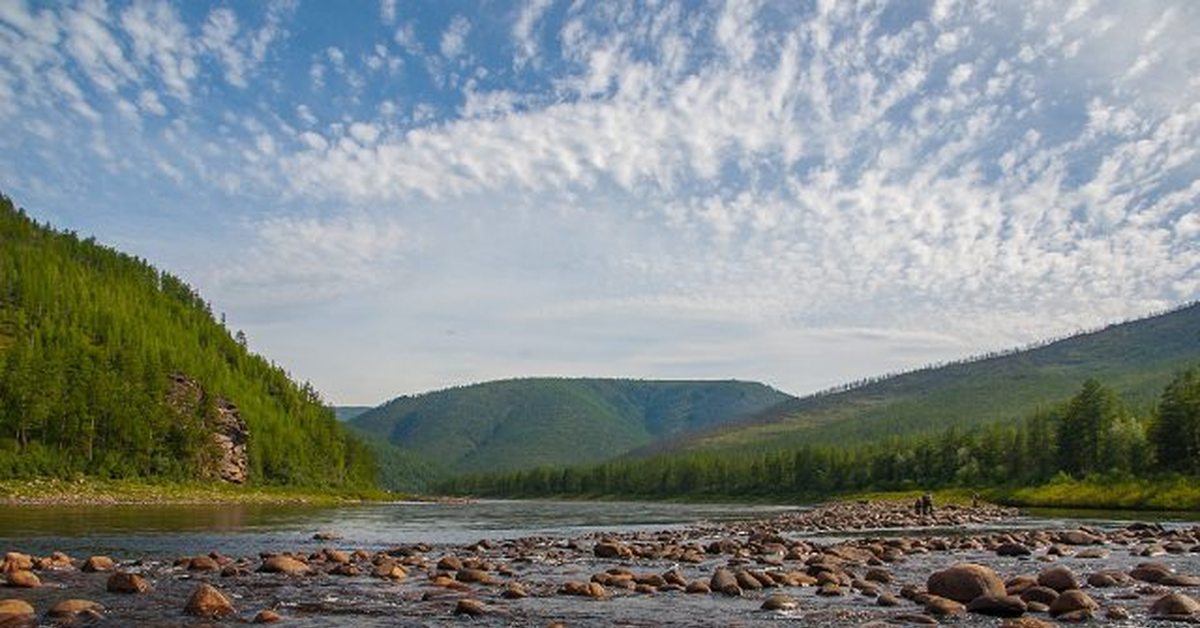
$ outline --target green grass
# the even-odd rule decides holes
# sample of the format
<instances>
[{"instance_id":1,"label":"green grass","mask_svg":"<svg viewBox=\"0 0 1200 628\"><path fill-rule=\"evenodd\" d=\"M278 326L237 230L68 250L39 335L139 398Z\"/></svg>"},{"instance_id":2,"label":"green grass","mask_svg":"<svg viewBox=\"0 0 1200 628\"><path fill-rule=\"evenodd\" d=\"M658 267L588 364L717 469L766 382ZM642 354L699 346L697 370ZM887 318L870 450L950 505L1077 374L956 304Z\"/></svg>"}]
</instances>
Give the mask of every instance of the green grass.
<instances>
[{"instance_id":1,"label":"green grass","mask_svg":"<svg viewBox=\"0 0 1200 628\"><path fill-rule=\"evenodd\" d=\"M276 486L234 486L222 483L175 483L132 480L106 480L87 478L75 480L45 479L0 481L0 503L21 504L197 504L220 503L265 503L331 505L341 503L406 499L407 496L373 489L361 490L339 490Z\"/></svg>"},{"instance_id":2,"label":"green grass","mask_svg":"<svg viewBox=\"0 0 1200 628\"><path fill-rule=\"evenodd\" d=\"M1091 478L1083 480L1060 478L1048 483L1035 486L1012 488L954 488L932 491L936 504L970 505L973 494L978 493L983 500L999 504L1018 507L1150 511L1181 511L1200 512L1200 483L1184 477L1151 479L1123 479ZM914 500L925 492L919 491L902 491L866 492L841 496L840 499Z\"/></svg>"}]
</instances>

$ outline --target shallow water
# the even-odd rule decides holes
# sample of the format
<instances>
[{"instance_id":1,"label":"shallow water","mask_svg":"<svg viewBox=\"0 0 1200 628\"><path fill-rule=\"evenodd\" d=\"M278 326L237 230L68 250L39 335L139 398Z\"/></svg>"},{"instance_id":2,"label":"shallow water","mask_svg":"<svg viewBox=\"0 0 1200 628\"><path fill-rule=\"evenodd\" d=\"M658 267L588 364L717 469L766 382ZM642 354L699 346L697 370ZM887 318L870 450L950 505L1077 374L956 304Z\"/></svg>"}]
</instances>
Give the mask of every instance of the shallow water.
<instances>
[{"instance_id":1,"label":"shallow water","mask_svg":"<svg viewBox=\"0 0 1200 628\"><path fill-rule=\"evenodd\" d=\"M485 500L468 503L409 502L328 507L232 504L216 505L28 506L0 509L0 548L17 548L37 554L58 550L69 554L98 553L163 557L217 550L232 555L294 549L298 542L310 541L316 531L333 531L340 537L337 544L369 549L422 542L433 544L470 544L484 538L507 539L531 536L571 537L597 531L627 531L667 529L706 521L717 522L758 518L795 508L779 506L634 502L536 501Z\"/></svg>"},{"instance_id":2,"label":"shallow water","mask_svg":"<svg viewBox=\"0 0 1200 628\"><path fill-rule=\"evenodd\" d=\"M707 556L701 564L678 565L664 560L596 560L585 539L582 552L569 549L570 541L602 531L626 533L667 531L707 522L724 522L768 517L797 507L631 502L484 501L470 504L400 503L326 508L252 505L93 507L19 507L0 513L0 551L13 549L42 555L58 549L79 558L98 553L138 563L126 566L151 578L153 593L125 597L104 592L105 575L74 572L44 573L45 588L3 594L23 597L42 610L67 597L84 597L101 602L110 609L100 625L210 625L182 615L180 608L198 581L210 582L229 594L244 621L263 608L277 609L295 626L512 625L543 626L557 619L573 625L676 626L713 625L775 625L782 621L799 625L857 626L871 620L891 618L920 608L882 609L872 599L854 592L839 598L817 597L812 586L784 591L801 602L801 610L790 614L759 611L766 593L753 592L741 598L673 593L645 595L613 590L613 599L593 600L554 595L563 581L580 580L619 564L641 573L660 573L677 567L688 580L706 580L730 556ZM252 560L262 551L314 551L322 547L374 550L420 542L432 545L428 558L475 553L466 546L485 538L498 540L542 537L516 561L502 543L478 556L510 566L532 596L521 600L501 600L499 587L472 585L469 594L499 610L499 614L473 620L453 616L452 609L462 593L429 586L427 575L416 571L404 582L320 574L297 578L261 574L228 578L170 567L174 557L215 551ZM995 531L1076 527L1081 521L1067 512L1029 514L1010 522L956 528L875 530L849 533L792 533L787 536L825 545L847 539L867 537L984 534ZM929 573L958 561L983 561L1004 577L1038 572L1045 564L1033 558L1005 558L980 550L912 555L888 567L896 578L893 593L903 584L923 585ZM1104 605L1119 604L1134 612L1132 621L1100 623L1116 626L1152 625L1144 612L1151 598L1126 587L1088 592ZM1144 560L1125 547L1109 545L1112 555L1103 561L1066 557L1057 559L1083 577L1099 568L1126 570ZM1112 529L1133 521L1161 520L1145 513L1083 511L1087 525ZM1200 573L1200 553L1157 558L1184 573ZM965 626L998 626L1000 621L972 615L955 622ZM335 541L315 541L312 534L327 529L343 537ZM1195 525L1176 515L1168 527Z\"/></svg>"}]
</instances>

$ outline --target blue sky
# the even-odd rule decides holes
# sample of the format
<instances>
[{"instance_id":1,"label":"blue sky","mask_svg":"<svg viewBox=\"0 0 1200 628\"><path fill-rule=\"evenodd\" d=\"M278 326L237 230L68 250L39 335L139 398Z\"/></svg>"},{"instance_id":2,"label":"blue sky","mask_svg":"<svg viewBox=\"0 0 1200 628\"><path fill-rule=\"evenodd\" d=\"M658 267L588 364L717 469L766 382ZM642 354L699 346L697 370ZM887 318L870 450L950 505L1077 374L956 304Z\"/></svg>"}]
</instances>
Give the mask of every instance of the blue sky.
<instances>
[{"instance_id":1,"label":"blue sky","mask_svg":"<svg viewBox=\"0 0 1200 628\"><path fill-rule=\"evenodd\" d=\"M334 403L376 403L399 394L500 377L543 375L758 379L799 394L864 377L1034 341L1196 300L1200 290L1200 4L1191 1L899 2L433 2L0 2L0 188L36 216L142 256L197 286L258 351L314 383Z\"/></svg>"}]
</instances>

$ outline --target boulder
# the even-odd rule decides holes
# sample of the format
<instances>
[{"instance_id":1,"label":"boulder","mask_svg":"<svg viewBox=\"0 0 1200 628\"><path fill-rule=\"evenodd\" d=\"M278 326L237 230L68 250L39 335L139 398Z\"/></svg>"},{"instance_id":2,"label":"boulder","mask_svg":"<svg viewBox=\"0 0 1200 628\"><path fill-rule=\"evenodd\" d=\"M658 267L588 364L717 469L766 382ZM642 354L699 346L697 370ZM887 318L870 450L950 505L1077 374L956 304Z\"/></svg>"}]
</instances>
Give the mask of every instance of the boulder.
<instances>
[{"instance_id":1,"label":"boulder","mask_svg":"<svg viewBox=\"0 0 1200 628\"><path fill-rule=\"evenodd\" d=\"M521 599L529 596L528 592L523 585L517 582L510 582L506 584L504 591L500 594L507 599Z\"/></svg>"},{"instance_id":2,"label":"boulder","mask_svg":"<svg viewBox=\"0 0 1200 628\"><path fill-rule=\"evenodd\" d=\"M281 621L284 618L278 613L269 609L265 609L258 612L253 618L252 623L258 624L273 623Z\"/></svg>"},{"instance_id":3,"label":"boulder","mask_svg":"<svg viewBox=\"0 0 1200 628\"><path fill-rule=\"evenodd\" d=\"M35 609L26 601L19 599L2 599L0 602L0 622L11 620L15 620L32 618L35 614Z\"/></svg>"},{"instance_id":4,"label":"boulder","mask_svg":"<svg viewBox=\"0 0 1200 628\"><path fill-rule=\"evenodd\" d=\"M1074 573L1066 566L1060 565L1047 568L1038 574L1038 585L1053 589L1060 593L1067 590L1079 588L1079 584Z\"/></svg>"},{"instance_id":5,"label":"boulder","mask_svg":"<svg viewBox=\"0 0 1200 628\"><path fill-rule=\"evenodd\" d=\"M1157 583L1163 579L1173 574L1173 570L1163 563L1155 562L1147 562L1138 564L1135 568L1131 570L1129 575L1133 578L1144 582Z\"/></svg>"},{"instance_id":6,"label":"boulder","mask_svg":"<svg viewBox=\"0 0 1200 628\"><path fill-rule=\"evenodd\" d=\"M710 585L698 580L687 584L685 591L690 594L708 594L712 592Z\"/></svg>"},{"instance_id":7,"label":"boulder","mask_svg":"<svg viewBox=\"0 0 1200 628\"><path fill-rule=\"evenodd\" d=\"M1131 578L1121 571L1113 570L1104 570L1091 574L1087 579L1087 584L1092 587L1099 588L1106 588L1119 586L1127 583Z\"/></svg>"},{"instance_id":8,"label":"boulder","mask_svg":"<svg viewBox=\"0 0 1200 628\"><path fill-rule=\"evenodd\" d=\"M940 617L962 615L966 613L966 609L962 603L937 595L929 595L925 597L924 605L925 611L932 615Z\"/></svg>"},{"instance_id":9,"label":"boulder","mask_svg":"<svg viewBox=\"0 0 1200 628\"><path fill-rule=\"evenodd\" d=\"M33 561L31 556L18 552L9 552L5 555L2 572L7 573L18 570L31 570L34 566Z\"/></svg>"},{"instance_id":10,"label":"boulder","mask_svg":"<svg viewBox=\"0 0 1200 628\"><path fill-rule=\"evenodd\" d=\"M202 555L193 557L188 561L187 568L190 571L219 571L220 565L216 560L209 556Z\"/></svg>"},{"instance_id":11,"label":"boulder","mask_svg":"<svg viewBox=\"0 0 1200 628\"><path fill-rule=\"evenodd\" d=\"M284 555L274 555L264 559L259 571L265 573L281 573L289 575L300 575L308 573L309 568L307 564L297 559Z\"/></svg>"},{"instance_id":12,"label":"boulder","mask_svg":"<svg viewBox=\"0 0 1200 628\"><path fill-rule=\"evenodd\" d=\"M1021 592L1020 597L1025 603L1035 602L1047 605L1051 604L1058 598L1059 593L1053 589L1042 586L1033 586Z\"/></svg>"},{"instance_id":13,"label":"boulder","mask_svg":"<svg viewBox=\"0 0 1200 628\"><path fill-rule=\"evenodd\" d=\"M97 615L103 611L104 607L100 604L91 600L79 599L68 599L61 601L54 605L48 613L49 616L55 618L69 618L80 614Z\"/></svg>"},{"instance_id":14,"label":"boulder","mask_svg":"<svg viewBox=\"0 0 1200 628\"><path fill-rule=\"evenodd\" d=\"M187 602L184 611L188 615L207 617L220 617L234 614L235 610L229 600L216 588L207 584L200 584L194 591Z\"/></svg>"},{"instance_id":15,"label":"boulder","mask_svg":"<svg viewBox=\"0 0 1200 628\"><path fill-rule=\"evenodd\" d=\"M41 582L37 575L30 571L22 570L17 570L8 573L6 577L7 586L15 588L35 588L41 586Z\"/></svg>"},{"instance_id":16,"label":"boulder","mask_svg":"<svg viewBox=\"0 0 1200 628\"><path fill-rule=\"evenodd\" d=\"M148 592L152 588L140 575L126 572L118 571L109 576L106 585L106 591L113 593L134 594Z\"/></svg>"},{"instance_id":17,"label":"boulder","mask_svg":"<svg viewBox=\"0 0 1200 628\"><path fill-rule=\"evenodd\" d=\"M436 565L436 568L443 571L457 571L463 568L462 560L454 556L445 556L440 559Z\"/></svg>"},{"instance_id":18,"label":"boulder","mask_svg":"<svg viewBox=\"0 0 1200 628\"><path fill-rule=\"evenodd\" d=\"M454 610L454 614L458 615L479 616L486 614L488 611L488 607L478 600L470 598L463 598L458 601Z\"/></svg>"},{"instance_id":19,"label":"boulder","mask_svg":"<svg viewBox=\"0 0 1200 628\"><path fill-rule=\"evenodd\" d=\"M982 565L967 563L962 563L932 574L927 581L927 590L931 594L966 604L980 596L989 595L1000 597L1006 595L1004 584L994 571Z\"/></svg>"},{"instance_id":20,"label":"boulder","mask_svg":"<svg viewBox=\"0 0 1200 628\"><path fill-rule=\"evenodd\" d=\"M996 547L995 552L998 556L1009 557L1017 557L1028 556L1033 553L1029 548L1022 544L1009 542L1010 543L1004 543Z\"/></svg>"},{"instance_id":21,"label":"boulder","mask_svg":"<svg viewBox=\"0 0 1200 628\"><path fill-rule=\"evenodd\" d=\"M1100 607L1092 598L1082 591L1077 589L1072 589L1061 593L1049 607L1049 612L1052 617L1058 617L1070 613L1076 613L1082 611L1091 614Z\"/></svg>"},{"instance_id":22,"label":"boulder","mask_svg":"<svg viewBox=\"0 0 1200 628\"><path fill-rule=\"evenodd\" d=\"M1018 617L1024 614L1027 609L1025 602L1018 597L1009 595L999 596L985 595L972 600L966 607L968 612L989 616L1000 617Z\"/></svg>"},{"instance_id":23,"label":"boulder","mask_svg":"<svg viewBox=\"0 0 1200 628\"><path fill-rule=\"evenodd\" d=\"M107 556L97 555L86 559L82 567L82 571L87 572L105 572L114 570L116 566L114 561Z\"/></svg>"},{"instance_id":24,"label":"boulder","mask_svg":"<svg viewBox=\"0 0 1200 628\"><path fill-rule=\"evenodd\" d=\"M599 558L627 558L632 557L632 550L617 541L601 541L594 546L593 551L594 555Z\"/></svg>"},{"instance_id":25,"label":"boulder","mask_svg":"<svg viewBox=\"0 0 1200 628\"><path fill-rule=\"evenodd\" d=\"M718 591L731 596L739 596L743 593L734 574L727 568L721 567L716 569L710 579L709 586L711 590Z\"/></svg>"},{"instance_id":26,"label":"boulder","mask_svg":"<svg viewBox=\"0 0 1200 628\"><path fill-rule=\"evenodd\" d=\"M1184 587L1200 587L1200 576L1177 574L1171 574L1158 581L1158 584L1165 586Z\"/></svg>"},{"instance_id":27,"label":"boulder","mask_svg":"<svg viewBox=\"0 0 1200 628\"><path fill-rule=\"evenodd\" d=\"M798 601L794 598L790 596L781 594L773 594L764 601L761 607L762 610L775 611L789 611L797 609L799 605Z\"/></svg>"},{"instance_id":28,"label":"boulder","mask_svg":"<svg viewBox=\"0 0 1200 628\"><path fill-rule=\"evenodd\" d=\"M1150 605L1150 615L1155 618L1173 620L1190 620L1200 614L1200 603L1188 596L1177 592L1173 592L1160 597Z\"/></svg>"},{"instance_id":29,"label":"boulder","mask_svg":"<svg viewBox=\"0 0 1200 628\"><path fill-rule=\"evenodd\" d=\"M1032 617L1020 617L1022 618L1010 619L1002 624L1000 628L1054 628L1054 624Z\"/></svg>"}]
</instances>

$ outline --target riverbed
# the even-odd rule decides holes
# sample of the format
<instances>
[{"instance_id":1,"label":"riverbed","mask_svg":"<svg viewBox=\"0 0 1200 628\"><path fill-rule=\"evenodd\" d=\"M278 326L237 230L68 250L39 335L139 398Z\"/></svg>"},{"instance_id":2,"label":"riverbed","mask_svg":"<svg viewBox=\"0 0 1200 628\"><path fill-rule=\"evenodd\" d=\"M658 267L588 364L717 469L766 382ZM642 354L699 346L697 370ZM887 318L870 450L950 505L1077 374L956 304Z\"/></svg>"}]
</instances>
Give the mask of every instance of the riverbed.
<instances>
[{"instance_id":1,"label":"riverbed","mask_svg":"<svg viewBox=\"0 0 1200 628\"><path fill-rule=\"evenodd\" d=\"M893 560L877 561L893 580L878 588L897 595L905 585L921 587L933 571L964 560L986 564L1004 578L1037 572L1049 564L1064 565L1084 578L1100 568L1127 571L1148 559L1120 536L1132 521L1147 521L1146 513L1100 512L1023 514L1015 517L954 517L850 531L843 519L830 529L804 524L807 507L621 502L484 501L469 503L402 503L318 508L268 505L71 507L34 506L10 508L0 516L0 549L44 556L59 550L79 561L96 553L111 556L122 570L143 574L154 589L138 596L106 592L106 574L70 569L41 571L44 587L5 590L0 596L26 599L41 613L62 599L83 597L107 608L93 621L99 625L207 625L182 613L183 604L200 581L213 584L228 596L238 612L224 621L248 620L267 608L280 614L289 626L460 625L468 618L454 614L460 599L479 600L487 613L471 619L478 624L543 626L558 620L570 625L766 625L791 620L803 625L856 626L921 614L921 607L906 601L904 608L880 608L877 593L846 586L839 595L823 596L814 585L743 591L742 595L689 594L670 586L636 589L610 585L597 599L562 594L566 583L602 579L604 573L627 571L640 579L675 572L683 582L706 582L721 568L801 572L821 553L888 543L911 548ZM1102 560L1061 553L1030 540L1031 556L1001 557L993 550L997 538L1031 539L1082 526L1099 534L1113 532ZM1154 592L1133 585L1087 591L1104 608L1119 606L1130 614L1127 620L1098 620L1107 625L1136 626L1153 624L1146 611ZM288 552L309 563L304 576L256 573L263 554ZM1200 574L1200 552L1192 550L1152 557L1180 574ZM487 581L464 583L444 561L447 557L474 562ZM1166 533L1194 529L1195 515L1155 515ZM791 611L762 611L767 595L784 592L799 604ZM370 570L383 559L403 566L403 578L372 577ZM193 569L179 558L212 554L223 570ZM764 553L763 534L799 553L787 556ZM602 558L596 546L608 541L636 551ZM997 626L1000 620L972 614L959 620L968 626ZM357 553L343 569L329 550ZM868 565L847 561L846 573L862 576ZM506 598L510 583L518 583L528 597Z\"/></svg>"}]
</instances>

